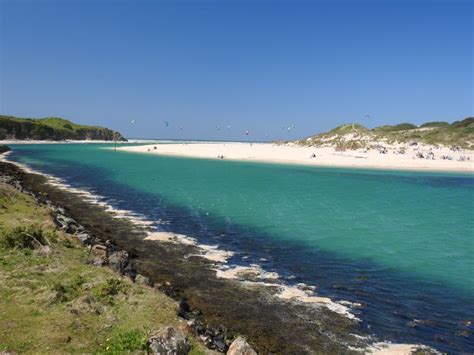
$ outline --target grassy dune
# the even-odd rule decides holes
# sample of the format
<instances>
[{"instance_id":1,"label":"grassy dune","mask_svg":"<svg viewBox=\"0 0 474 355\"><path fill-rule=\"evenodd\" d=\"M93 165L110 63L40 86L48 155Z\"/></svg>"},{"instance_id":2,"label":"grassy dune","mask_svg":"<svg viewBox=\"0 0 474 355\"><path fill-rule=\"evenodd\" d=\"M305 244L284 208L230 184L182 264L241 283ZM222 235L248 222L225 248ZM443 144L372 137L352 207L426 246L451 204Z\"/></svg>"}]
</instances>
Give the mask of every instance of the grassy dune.
<instances>
[{"instance_id":1,"label":"grassy dune","mask_svg":"<svg viewBox=\"0 0 474 355\"><path fill-rule=\"evenodd\" d=\"M297 141L297 144L305 146L320 146L329 145L344 149L370 148L373 143L384 142L391 144L396 143L408 143L413 141L432 145L459 146L469 149L474 149L474 118L470 117L463 120L454 122L450 124L446 122L428 122L419 126L408 123L404 123L396 125L387 125L369 129L359 124L344 124L328 132L313 136Z\"/></svg>"},{"instance_id":2,"label":"grassy dune","mask_svg":"<svg viewBox=\"0 0 474 355\"><path fill-rule=\"evenodd\" d=\"M176 315L177 304L162 293L145 286L139 285L119 276L110 269L88 265L92 255L78 241L55 228L48 210L37 205L30 196L23 194L0 182L0 285L0 352L43 353L73 352L90 353L120 353L130 351L145 352L147 336L164 326L172 326L184 329L183 322L179 321ZM203 354L205 349L190 337L193 347L191 354ZM49 247L35 248L36 241Z\"/></svg>"}]
</instances>

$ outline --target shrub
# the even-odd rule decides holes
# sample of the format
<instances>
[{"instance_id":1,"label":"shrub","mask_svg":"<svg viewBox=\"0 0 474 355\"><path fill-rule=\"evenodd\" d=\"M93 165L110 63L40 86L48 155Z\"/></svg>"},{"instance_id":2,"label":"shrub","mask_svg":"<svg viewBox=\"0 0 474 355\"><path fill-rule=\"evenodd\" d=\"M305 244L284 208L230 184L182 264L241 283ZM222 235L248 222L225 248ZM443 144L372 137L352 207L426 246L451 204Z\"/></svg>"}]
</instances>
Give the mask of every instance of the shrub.
<instances>
[{"instance_id":1,"label":"shrub","mask_svg":"<svg viewBox=\"0 0 474 355\"><path fill-rule=\"evenodd\" d=\"M118 295L120 293L126 293L126 285L122 283L121 279L113 278L109 278L107 281L99 285L94 289L94 293L96 297L108 303L112 304L114 300L114 296Z\"/></svg>"},{"instance_id":2,"label":"shrub","mask_svg":"<svg viewBox=\"0 0 474 355\"><path fill-rule=\"evenodd\" d=\"M54 284L52 289L56 294L53 302L67 302L73 299L78 297L82 288L82 287L85 282L84 278L80 274L78 276L71 280L71 282L65 284L58 282Z\"/></svg>"},{"instance_id":3,"label":"shrub","mask_svg":"<svg viewBox=\"0 0 474 355\"><path fill-rule=\"evenodd\" d=\"M0 244L3 248L10 249L34 249L38 248L47 244L47 240L44 234L43 230L37 227L32 226L30 227L18 227L12 230L5 233L2 240L1 239Z\"/></svg>"}]
</instances>

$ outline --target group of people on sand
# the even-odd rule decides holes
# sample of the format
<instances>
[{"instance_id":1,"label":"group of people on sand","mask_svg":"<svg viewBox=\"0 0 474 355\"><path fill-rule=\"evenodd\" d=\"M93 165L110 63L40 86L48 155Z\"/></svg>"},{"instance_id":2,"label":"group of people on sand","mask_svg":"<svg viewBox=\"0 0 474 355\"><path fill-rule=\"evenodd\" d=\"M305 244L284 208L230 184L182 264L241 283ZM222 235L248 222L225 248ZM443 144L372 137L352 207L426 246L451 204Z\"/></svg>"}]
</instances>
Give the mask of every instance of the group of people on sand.
<instances>
[{"instance_id":1,"label":"group of people on sand","mask_svg":"<svg viewBox=\"0 0 474 355\"><path fill-rule=\"evenodd\" d=\"M220 159L224 159L224 155L218 155L217 158Z\"/></svg>"},{"instance_id":2,"label":"group of people on sand","mask_svg":"<svg viewBox=\"0 0 474 355\"><path fill-rule=\"evenodd\" d=\"M425 154L424 154L421 152L417 152L416 157L422 159L426 159L435 160L434 153L431 151Z\"/></svg>"}]
</instances>

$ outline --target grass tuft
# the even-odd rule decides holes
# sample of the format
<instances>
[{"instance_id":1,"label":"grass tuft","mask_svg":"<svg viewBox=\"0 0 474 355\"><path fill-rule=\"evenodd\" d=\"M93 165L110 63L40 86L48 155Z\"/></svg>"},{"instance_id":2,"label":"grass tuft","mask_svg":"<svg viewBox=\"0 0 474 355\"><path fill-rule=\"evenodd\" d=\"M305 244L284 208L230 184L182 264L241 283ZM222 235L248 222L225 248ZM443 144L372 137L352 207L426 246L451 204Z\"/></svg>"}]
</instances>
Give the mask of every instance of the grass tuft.
<instances>
[{"instance_id":1,"label":"grass tuft","mask_svg":"<svg viewBox=\"0 0 474 355\"><path fill-rule=\"evenodd\" d=\"M104 353L109 354L122 354L125 352L133 352L147 349L147 338L146 334L142 331L137 329L117 333L111 338L107 340L105 346Z\"/></svg>"}]
</instances>

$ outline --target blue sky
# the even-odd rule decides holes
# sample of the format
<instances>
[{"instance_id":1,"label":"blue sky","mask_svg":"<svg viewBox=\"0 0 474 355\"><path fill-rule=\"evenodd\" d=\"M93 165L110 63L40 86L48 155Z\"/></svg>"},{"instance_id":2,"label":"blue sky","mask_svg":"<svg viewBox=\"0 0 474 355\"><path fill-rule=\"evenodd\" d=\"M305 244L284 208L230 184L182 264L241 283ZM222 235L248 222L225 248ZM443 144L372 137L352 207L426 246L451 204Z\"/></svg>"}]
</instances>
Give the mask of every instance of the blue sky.
<instances>
[{"instance_id":1,"label":"blue sky","mask_svg":"<svg viewBox=\"0 0 474 355\"><path fill-rule=\"evenodd\" d=\"M473 115L473 2L460 0L296 1L247 0L237 1L154 1L70 0L54 1L0 0L1 23L0 44L1 76L0 113L28 117L61 116L79 123L104 125L119 130L129 137L158 138L231 139L287 139L308 136L347 122L359 122L368 126L405 122L418 123L435 120L452 121Z\"/></svg>"}]
</instances>

